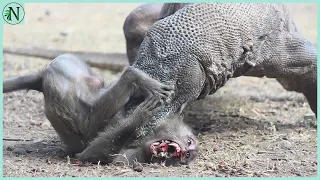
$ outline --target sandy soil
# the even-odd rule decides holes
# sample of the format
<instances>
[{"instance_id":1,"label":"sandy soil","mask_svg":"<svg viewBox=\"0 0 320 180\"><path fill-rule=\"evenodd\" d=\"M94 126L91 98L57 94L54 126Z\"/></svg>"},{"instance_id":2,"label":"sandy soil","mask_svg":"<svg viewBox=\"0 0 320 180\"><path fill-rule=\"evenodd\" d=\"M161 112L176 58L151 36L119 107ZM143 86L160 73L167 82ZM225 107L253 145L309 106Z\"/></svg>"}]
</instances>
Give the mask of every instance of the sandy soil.
<instances>
[{"instance_id":1,"label":"sandy soil","mask_svg":"<svg viewBox=\"0 0 320 180\"><path fill-rule=\"evenodd\" d=\"M3 175L7 177L44 176L58 177L63 176L71 177L126 176L184 176L188 177L221 176L317 176L317 125L314 116L302 94L286 91L275 79L244 77L231 80L215 94L203 100L195 102L188 107L185 114L186 120L197 132L201 145L201 154L191 170L185 166L173 167L164 167L153 164L143 164L143 172L137 172L126 165L97 165L73 166L65 156L56 134L44 114L42 94L32 91L27 92L22 91L5 94L3 104L3 135L4 139L3 166ZM4 47L36 47L66 50L81 50L103 52L120 52L125 53L124 37L122 31L122 25L126 15L139 4L87 4L25 4L26 17L24 25L4 25ZM317 4L290 4L297 26L312 43L316 44L317 36ZM38 58L33 58L4 54L3 71L5 77L13 76L41 70L49 61ZM120 74L93 69L98 73L103 75L108 82L118 78ZM18 139L25 140L25 142L13 141Z\"/></svg>"}]
</instances>

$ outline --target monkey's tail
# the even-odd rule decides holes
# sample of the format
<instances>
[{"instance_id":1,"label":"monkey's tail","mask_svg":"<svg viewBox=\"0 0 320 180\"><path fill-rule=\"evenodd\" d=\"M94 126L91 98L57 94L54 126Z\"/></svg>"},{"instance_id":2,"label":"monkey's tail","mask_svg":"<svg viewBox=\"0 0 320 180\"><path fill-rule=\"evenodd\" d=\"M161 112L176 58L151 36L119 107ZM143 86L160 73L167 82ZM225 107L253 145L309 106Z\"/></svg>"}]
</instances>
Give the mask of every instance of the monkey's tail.
<instances>
[{"instance_id":1,"label":"monkey's tail","mask_svg":"<svg viewBox=\"0 0 320 180\"><path fill-rule=\"evenodd\" d=\"M40 92L42 92L42 72L37 72L39 73L33 73L26 75L18 76L4 79L3 84L3 93L6 93L14 91L26 89L29 90L36 90Z\"/></svg>"}]
</instances>

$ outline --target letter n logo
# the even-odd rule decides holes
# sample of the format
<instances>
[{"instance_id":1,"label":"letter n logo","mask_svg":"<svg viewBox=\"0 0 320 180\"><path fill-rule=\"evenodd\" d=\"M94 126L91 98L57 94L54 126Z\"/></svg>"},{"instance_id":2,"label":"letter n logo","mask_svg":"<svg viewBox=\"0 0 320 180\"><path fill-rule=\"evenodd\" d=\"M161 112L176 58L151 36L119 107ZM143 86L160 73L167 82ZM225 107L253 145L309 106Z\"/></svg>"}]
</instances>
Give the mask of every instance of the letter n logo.
<instances>
[{"instance_id":1,"label":"letter n logo","mask_svg":"<svg viewBox=\"0 0 320 180\"><path fill-rule=\"evenodd\" d=\"M18 24L24 19L25 13L23 8L20 4L13 2L8 4L4 7L2 15L3 15L4 20L8 23L13 25Z\"/></svg>"}]
</instances>

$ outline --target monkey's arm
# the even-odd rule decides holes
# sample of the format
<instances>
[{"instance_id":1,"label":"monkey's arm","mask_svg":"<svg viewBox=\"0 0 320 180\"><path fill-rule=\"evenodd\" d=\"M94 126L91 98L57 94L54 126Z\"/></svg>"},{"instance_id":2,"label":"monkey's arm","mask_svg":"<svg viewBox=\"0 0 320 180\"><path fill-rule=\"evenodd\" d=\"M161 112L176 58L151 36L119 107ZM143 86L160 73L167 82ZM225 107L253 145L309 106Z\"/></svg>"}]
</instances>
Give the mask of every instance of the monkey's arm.
<instances>
[{"instance_id":1,"label":"monkey's arm","mask_svg":"<svg viewBox=\"0 0 320 180\"><path fill-rule=\"evenodd\" d=\"M145 99L145 101L140 104L135 110L133 114L129 117L120 121L114 126L110 125L106 128L104 132L100 134L97 138L93 140L87 148L82 152L76 155L75 158L81 161L97 162L99 161L103 163L110 163L114 159L113 155L119 153L123 146L124 142L130 138L136 129L141 126L149 119L148 112L155 108L159 101L159 99L151 95Z\"/></svg>"},{"instance_id":2,"label":"monkey's arm","mask_svg":"<svg viewBox=\"0 0 320 180\"><path fill-rule=\"evenodd\" d=\"M145 92L146 96L150 95L150 94L158 98L159 100L163 98L165 101L173 92L174 86L170 85L165 85L154 79L149 76L143 72L129 65L125 70L118 81L115 83L108 89L101 94L92 105L92 115L104 120L109 118L115 115L128 101L133 94L138 91ZM100 109L103 108L103 110Z\"/></svg>"}]
</instances>

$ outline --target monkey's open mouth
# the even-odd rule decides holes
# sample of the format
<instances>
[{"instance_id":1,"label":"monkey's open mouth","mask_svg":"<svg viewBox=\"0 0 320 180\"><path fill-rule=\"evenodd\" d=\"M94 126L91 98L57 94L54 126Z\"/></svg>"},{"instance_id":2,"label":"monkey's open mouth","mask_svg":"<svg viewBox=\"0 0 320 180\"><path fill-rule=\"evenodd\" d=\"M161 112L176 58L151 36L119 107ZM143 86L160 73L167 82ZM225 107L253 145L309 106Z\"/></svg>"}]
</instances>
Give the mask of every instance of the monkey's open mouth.
<instances>
[{"instance_id":1,"label":"monkey's open mouth","mask_svg":"<svg viewBox=\"0 0 320 180\"><path fill-rule=\"evenodd\" d=\"M182 150L179 144L173 141L167 140L162 140L154 142L150 145L149 149L151 153L154 157L165 158L165 159L172 158L178 158L185 155L187 153L183 150Z\"/></svg>"}]
</instances>

